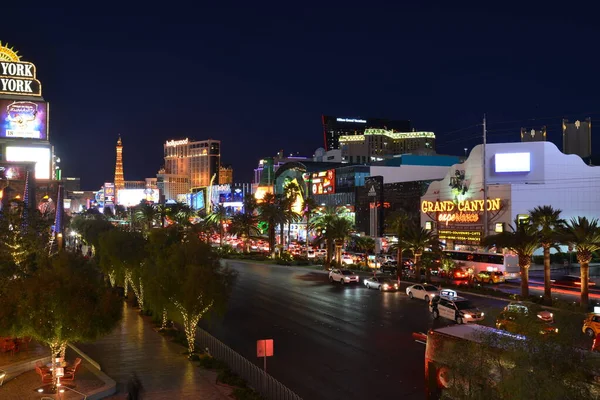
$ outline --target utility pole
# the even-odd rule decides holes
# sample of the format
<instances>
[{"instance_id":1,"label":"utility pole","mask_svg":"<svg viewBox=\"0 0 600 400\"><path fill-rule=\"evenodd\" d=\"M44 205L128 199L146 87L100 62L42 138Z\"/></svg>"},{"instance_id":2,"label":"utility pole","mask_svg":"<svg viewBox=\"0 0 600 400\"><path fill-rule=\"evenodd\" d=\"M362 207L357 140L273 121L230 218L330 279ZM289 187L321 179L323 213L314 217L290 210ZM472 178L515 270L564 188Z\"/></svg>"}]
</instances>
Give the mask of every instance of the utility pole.
<instances>
[{"instance_id":1,"label":"utility pole","mask_svg":"<svg viewBox=\"0 0 600 400\"><path fill-rule=\"evenodd\" d=\"M488 209L487 205L488 193L486 174L486 144L487 142L486 117L484 113L483 122L483 140L482 163L482 169L483 191L483 208L484 206L483 215L483 225L484 223L483 232L483 236L486 237L488 233Z\"/></svg>"}]
</instances>

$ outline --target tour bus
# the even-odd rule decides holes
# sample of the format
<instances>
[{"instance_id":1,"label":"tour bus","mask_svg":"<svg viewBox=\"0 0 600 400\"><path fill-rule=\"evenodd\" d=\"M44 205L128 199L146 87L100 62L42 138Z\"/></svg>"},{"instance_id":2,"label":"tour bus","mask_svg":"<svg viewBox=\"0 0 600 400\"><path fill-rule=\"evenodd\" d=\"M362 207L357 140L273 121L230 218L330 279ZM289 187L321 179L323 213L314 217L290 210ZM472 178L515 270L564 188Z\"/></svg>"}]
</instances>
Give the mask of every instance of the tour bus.
<instances>
[{"instance_id":1,"label":"tour bus","mask_svg":"<svg viewBox=\"0 0 600 400\"><path fill-rule=\"evenodd\" d=\"M453 363L452 357L460 357L460 348L456 348L457 344L465 341L477 343L483 346L493 354L502 354L507 351L511 351L510 341L528 340L525 336L514 334L501 330L477 324L464 324L460 325L451 325L446 327L430 330L427 335L421 334L412 334L421 343L425 342L426 347L425 354L425 391L427 400L438 400L442 398L449 398L447 391L453 387L453 383L459 385L458 388L463 388L468 384L459 376L453 374L450 367ZM589 371L590 388L595 395L600 395L600 371ZM488 385L493 385L495 380L500 379L499 371L490 369L487 373L489 378ZM593 358L600 357L598 353L586 353ZM506 363L501 365L509 366L510 362L508 357ZM595 360L593 365L598 365Z\"/></svg>"},{"instance_id":2,"label":"tour bus","mask_svg":"<svg viewBox=\"0 0 600 400\"><path fill-rule=\"evenodd\" d=\"M502 272L506 280L519 278L518 256L509 254L487 253L467 251L448 250L443 253L457 263L459 263L475 275L483 271L494 272Z\"/></svg>"}]
</instances>

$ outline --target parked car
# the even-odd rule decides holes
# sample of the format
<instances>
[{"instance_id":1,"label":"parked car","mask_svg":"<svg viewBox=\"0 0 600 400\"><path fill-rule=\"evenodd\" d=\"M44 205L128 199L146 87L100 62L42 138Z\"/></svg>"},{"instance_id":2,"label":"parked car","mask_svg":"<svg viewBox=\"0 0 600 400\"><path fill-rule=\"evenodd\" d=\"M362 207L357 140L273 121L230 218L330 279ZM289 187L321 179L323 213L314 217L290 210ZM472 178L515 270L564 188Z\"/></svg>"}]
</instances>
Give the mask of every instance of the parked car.
<instances>
[{"instance_id":1,"label":"parked car","mask_svg":"<svg viewBox=\"0 0 600 400\"><path fill-rule=\"evenodd\" d=\"M343 285L349 283L359 283L359 276L353 272L349 270L332 269L329 274L329 280L331 283L338 282Z\"/></svg>"},{"instance_id":2,"label":"parked car","mask_svg":"<svg viewBox=\"0 0 600 400\"><path fill-rule=\"evenodd\" d=\"M503 271L481 271L473 276L473 281L483 283L492 284L505 283L505 277Z\"/></svg>"},{"instance_id":3,"label":"parked car","mask_svg":"<svg viewBox=\"0 0 600 400\"><path fill-rule=\"evenodd\" d=\"M511 302L505 307L496 319L496 327L513 333L526 334L530 331L538 331L542 334L554 333L558 333L558 328L553 326L554 318L553 314L549 311L542 309L539 305L520 302Z\"/></svg>"},{"instance_id":4,"label":"parked car","mask_svg":"<svg viewBox=\"0 0 600 400\"><path fill-rule=\"evenodd\" d=\"M441 317L449 319L454 321L458 324L480 321L484 319L484 312L482 312L470 301L462 297L436 296L431 301L429 307L431 313L434 319Z\"/></svg>"},{"instance_id":5,"label":"parked car","mask_svg":"<svg viewBox=\"0 0 600 400\"><path fill-rule=\"evenodd\" d=\"M398 287L398 282L389 278L383 277L372 277L364 280L365 287L370 288L377 289L381 291L394 291L398 290L399 286Z\"/></svg>"},{"instance_id":6,"label":"parked car","mask_svg":"<svg viewBox=\"0 0 600 400\"><path fill-rule=\"evenodd\" d=\"M587 336L592 337L596 337L600 332L600 314L589 314L583 322L582 330Z\"/></svg>"},{"instance_id":7,"label":"parked car","mask_svg":"<svg viewBox=\"0 0 600 400\"><path fill-rule=\"evenodd\" d=\"M415 298L424 300L427 302L435 297L439 295L439 289L433 285L427 284L417 284L410 286L406 289L406 293L411 299Z\"/></svg>"},{"instance_id":8,"label":"parked car","mask_svg":"<svg viewBox=\"0 0 600 400\"><path fill-rule=\"evenodd\" d=\"M551 281L553 285L557 286L580 287L582 283L581 279L582 278L578 276L566 275L561 278L557 279ZM589 280L588 281L588 286L595 286L595 283Z\"/></svg>"}]
</instances>

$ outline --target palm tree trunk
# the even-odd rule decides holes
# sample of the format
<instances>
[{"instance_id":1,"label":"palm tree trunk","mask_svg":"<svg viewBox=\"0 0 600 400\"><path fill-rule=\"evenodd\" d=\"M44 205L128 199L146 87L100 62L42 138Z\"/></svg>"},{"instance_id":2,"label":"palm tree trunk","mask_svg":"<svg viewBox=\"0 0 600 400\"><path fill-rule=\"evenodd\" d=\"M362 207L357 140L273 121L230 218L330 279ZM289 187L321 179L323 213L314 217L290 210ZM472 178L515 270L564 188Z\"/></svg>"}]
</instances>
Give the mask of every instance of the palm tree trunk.
<instances>
[{"instance_id":1,"label":"palm tree trunk","mask_svg":"<svg viewBox=\"0 0 600 400\"><path fill-rule=\"evenodd\" d=\"M588 280L589 282L589 261L581 263L581 307L583 311L587 310L589 303Z\"/></svg>"},{"instance_id":2,"label":"palm tree trunk","mask_svg":"<svg viewBox=\"0 0 600 400\"><path fill-rule=\"evenodd\" d=\"M275 228L274 224L269 224L268 231L269 229L269 250L271 254L271 257L274 258L275 256Z\"/></svg>"},{"instance_id":3,"label":"palm tree trunk","mask_svg":"<svg viewBox=\"0 0 600 400\"><path fill-rule=\"evenodd\" d=\"M402 257L403 250L400 245L400 238L399 240L397 252L397 263L396 267L397 279L399 285L401 280L401 275L403 266Z\"/></svg>"},{"instance_id":4,"label":"palm tree trunk","mask_svg":"<svg viewBox=\"0 0 600 400\"><path fill-rule=\"evenodd\" d=\"M415 267L415 277L418 283L421 279L421 261L420 263L421 258L421 254L418 254L418 253L414 255L415 261L414 263Z\"/></svg>"},{"instance_id":5,"label":"palm tree trunk","mask_svg":"<svg viewBox=\"0 0 600 400\"><path fill-rule=\"evenodd\" d=\"M327 239L326 242L327 249L326 256L326 265L329 266L331 265L332 257L332 247L333 247L330 239Z\"/></svg>"},{"instance_id":6,"label":"palm tree trunk","mask_svg":"<svg viewBox=\"0 0 600 400\"><path fill-rule=\"evenodd\" d=\"M551 270L550 247L546 245L543 246L544 258L544 300L547 305L552 305L551 281Z\"/></svg>"},{"instance_id":7,"label":"palm tree trunk","mask_svg":"<svg viewBox=\"0 0 600 400\"><path fill-rule=\"evenodd\" d=\"M529 265L525 266L520 266L521 278L521 297L525 300L529 295Z\"/></svg>"},{"instance_id":8,"label":"palm tree trunk","mask_svg":"<svg viewBox=\"0 0 600 400\"><path fill-rule=\"evenodd\" d=\"M280 226L280 243L282 251L283 252L284 245L285 241L285 234L284 223L281 223Z\"/></svg>"},{"instance_id":9,"label":"palm tree trunk","mask_svg":"<svg viewBox=\"0 0 600 400\"><path fill-rule=\"evenodd\" d=\"M220 247L224 246L223 245L223 233L224 235L223 223L222 218L219 218L219 223L220 241Z\"/></svg>"},{"instance_id":10,"label":"palm tree trunk","mask_svg":"<svg viewBox=\"0 0 600 400\"><path fill-rule=\"evenodd\" d=\"M340 244L340 241L336 240L335 243L335 260L338 267L341 267L341 258L343 242L342 240Z\"/></svg>"}]
</instances>

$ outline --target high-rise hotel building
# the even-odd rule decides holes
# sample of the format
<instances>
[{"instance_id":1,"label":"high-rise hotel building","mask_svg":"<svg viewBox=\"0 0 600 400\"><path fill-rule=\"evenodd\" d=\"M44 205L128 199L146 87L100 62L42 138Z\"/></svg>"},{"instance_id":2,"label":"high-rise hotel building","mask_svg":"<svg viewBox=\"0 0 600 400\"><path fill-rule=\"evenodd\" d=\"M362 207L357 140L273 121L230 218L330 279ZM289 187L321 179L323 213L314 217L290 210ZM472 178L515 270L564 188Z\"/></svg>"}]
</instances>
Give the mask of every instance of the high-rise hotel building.
<instances>
[{"instance_id":1,"label":"high-rise hotel building","mask_svg":"<svg viewBox=\"0 0 600 400\"><path fill-rule=\"evenodd\" d=\"M165 196L165 200L177 200L179 195L185 195L193 188L205 187L214 184L219 184L220 154L220 141L214 140L193 141L187 138L182 140L169 140L164 145L164 167L157 175L157 186Z\"/></svg>"}]
</instances>

